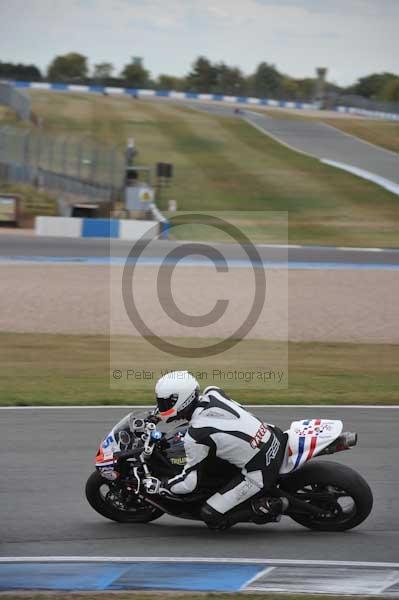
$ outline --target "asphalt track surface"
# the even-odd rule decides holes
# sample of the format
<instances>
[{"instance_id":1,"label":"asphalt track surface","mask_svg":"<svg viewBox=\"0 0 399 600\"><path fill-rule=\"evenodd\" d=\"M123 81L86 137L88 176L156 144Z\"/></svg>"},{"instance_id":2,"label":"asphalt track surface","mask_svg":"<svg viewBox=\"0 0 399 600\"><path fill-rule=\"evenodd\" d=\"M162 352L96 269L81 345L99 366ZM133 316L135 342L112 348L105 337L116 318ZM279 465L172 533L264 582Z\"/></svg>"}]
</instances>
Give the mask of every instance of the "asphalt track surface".
<instances>
[{"instance_id":1,"label":"asphalt track surface","mask_svg":"<svg viewBox=\"0 0 399 600\"><path fill-rule=\"evenodd\" d=\"M399 500L397 490L399 476L397 422L398 411L393 408L331 408L272 407L253 409L260 417L286 428L293 419L317 417L342 418L345 429L359 432L359 445L352 450L327 458L347 464L360 472L368 481L373 491L375 504L372 514L361 526L349 532L328 534L309 531L285 517L281 523L264 526L241 524L224 533L211 532L201 523L180 520L167 516L146 525L125 525L106 520L91 509L84 497L84 484L93 469L93 460L100 440L128 410L123 408L0 410L1 519L0 524L0 556L7 556L172 556L223 557L371 561L397 561L399 554Z\"/></svg>"},{"instance_id":2,"label":"asphalt track surface","mask_svg":"<svg viewBox=\"0 0 399 600\"><path fill-rule=\"evenodd\" d=\"M398 184L399 174L399 155L361 140L355 137L342 132L327 124L313 120L281 119L271 119L257 113L251 112L245 116L249 122L254 123L267 134L281 142L295 149L318 158L332 160L359 168L387 179Z\"/></svg>"},{"instance_id":3,"label":"asphalt track surface","mask_svg":"<svg viewBox=\"0 0 399 600\"><path fill-rule=\"evenodd\" d=\"M127 256L135 242L112 240L112 253L109 239L41 237L9 233L4 233L0 232L0 258L15 257L90 257ZM275 245L267 246L258 245L257 249L262 260L273 262L287 261L291 263L331 263L375 265L399 265L399 249L360 249L340 248L325 246L293 246L287 247ZM143 253L143 257L163 259L170 251L186 242L176 242L169 240L154 240L148 245ZM219 249L226 259L247 259L246 252L237 244L223 244L211 243L212 248Z\"/></svg>"},{"instance_id":4,"label":"asphalt track surface","mask_svg":"<svg viewBox=\"0 0 399 600\"><path fill-rule=\"evenodd\" d=\"M185 104L191 108L222 116L232 116L241 117L278 141L294 149L320 159L327 159L353 166L385 178L397 184L399 180L399 154L390 151L371 144L351 135L345 133L325 123L312 119L274 119L270 116L247 109L240 109L240 113L235 112L236 107L215 106L210 104L206 105Z\"/></svg>"}]
</instances>

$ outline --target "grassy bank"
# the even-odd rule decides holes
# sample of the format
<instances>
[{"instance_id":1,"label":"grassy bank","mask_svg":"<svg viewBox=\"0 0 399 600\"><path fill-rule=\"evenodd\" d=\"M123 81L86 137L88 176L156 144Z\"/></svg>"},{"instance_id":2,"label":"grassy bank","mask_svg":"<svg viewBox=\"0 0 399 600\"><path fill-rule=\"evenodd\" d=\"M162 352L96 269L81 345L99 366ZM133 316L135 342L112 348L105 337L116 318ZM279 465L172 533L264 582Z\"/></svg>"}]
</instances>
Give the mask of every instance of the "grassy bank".
<instances>
[{"instance_id":1,"label":"grassy bank","mask_svg":"<svg viewBox=\"0 0 399 600\"><path fill-rule=\"evenodd\" d=\"M399 122L395 121L391 121L362 119L349 119L339 118L337 119L330 118L321 120L345 132L360 138L371 143L382 147L394 152L399 152Z\"/></svg>"},{"instance_id":2,"label":"grassy bank","mask_svg":"<svg viewBox=\"0 0 399 600\"><path fill-rule=\"evenodd\" d=\"M33 109L43 119L45 132L76 137L86 136L124 148L127 138L133 137L139 150L137 164L154 164L158 161L173 162L175 174L170 187L164 191L159 205L164 209L168 199L176 199L180 210L210 210L281 211L289 213L288 235L290 243L366 246L397 246L397 232L399 221L399 204L393 195L369 182L329 167L314 159L289 150L238 119L215 116L166 103L131 99L127 97L106 97L83 94L32 91ZM285 243L286 232L279 222L271 221L258 228L256 241ZM241 225L245 231L259 224L257 217L249 224L247 215Z\"/></svg>"},{"instance_id":3,"label":"grassy bank","mask_svg":"<svg viewBox=\"0 0 399 600\"><path fill-rule=\"evenodd\" d=\"M34 226L34 217L38 215L44 215L53 216L57 214L57 204L54 195L46 193L30 185L20 184L13 184L2 182L0 177L0 192L10 194L18 194L21 199L19 226L29 228Z\"/></svg>"},{"instance_id":4,"label":"grassy bank","mask_svg":"<svg viewBox=\"0 0 399 600\"><path fill-rule=\"evenodd\" d=\"M1 333L0 338L0 405L63 405L130 404L152 403L154 380L136 380L128 386L110 387L111 370L117 366L124 374L128 368L141 369L155 368L159 362L154 348L141 338L122 338L118 340L118 351L123 360L110 365L109 338L97 336L81 336ZM212 379L201 381L203 386L213 383L224 386L237 400L248 403L309 404L399 404L399 373L397 367L399 359L399 345L289 343L288 386L270 386L268 382L254 381L250 385ZM225 370L239 368L246 370L263 361L265 365L284 359L285 346L256 340L243 342L229 353L210 359L207 365L213 364ZM188 368L196 372L205 368L203 360L183 360L171 357L161 360L163 369Z\"/></svg>"}]
</instances>

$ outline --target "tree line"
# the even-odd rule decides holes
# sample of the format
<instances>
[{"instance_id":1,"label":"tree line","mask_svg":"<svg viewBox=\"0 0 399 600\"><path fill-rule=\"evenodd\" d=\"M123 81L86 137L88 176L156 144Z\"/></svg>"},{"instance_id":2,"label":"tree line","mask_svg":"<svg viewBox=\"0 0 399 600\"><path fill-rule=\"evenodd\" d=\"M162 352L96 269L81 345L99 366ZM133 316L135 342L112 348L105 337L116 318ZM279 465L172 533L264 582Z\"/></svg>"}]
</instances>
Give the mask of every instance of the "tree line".
<instances>
[{"instance_id":1,"label":"tree line","mask_svg":"<svg viewBox=\"0 0 399 600\"><path fill-rule=\"evenodd\" d=\"M201 56L196 59L187 75L180 77L161 73L157 78L153 78L140 57L133 57L117 75L112 63L107 62L97 63L90 71L87 57L75 52L67 54L56 56L49 65L46 73L42 73L34 64L28 65L0 62L0 78L18 80L55 82L116 87L122 87L220 94L238 96L249 96L275 98L290 100L311 100L314 96L316 85L316 79L312 77L300 79L291 77L279 71L275 65L262 61L251 75L245 75L237 66L230 66L221 61L213 63L205 57ZM325 88L326 96L335 96L345 94L357 95L372 100L399 102L399 76L392 73L374 73L359 79L351 86L345 88L326 81Z\"/></svg>"}]
</instances>

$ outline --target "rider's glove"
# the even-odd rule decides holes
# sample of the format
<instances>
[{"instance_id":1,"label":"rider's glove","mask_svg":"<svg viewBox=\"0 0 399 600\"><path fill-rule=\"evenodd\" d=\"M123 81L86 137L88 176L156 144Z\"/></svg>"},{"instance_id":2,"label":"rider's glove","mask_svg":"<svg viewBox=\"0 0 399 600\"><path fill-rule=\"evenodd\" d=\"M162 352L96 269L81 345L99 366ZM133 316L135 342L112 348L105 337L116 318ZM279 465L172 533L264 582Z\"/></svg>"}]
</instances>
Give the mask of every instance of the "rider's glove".
<instances>
[{"instance_id":1,"label":"rider's glove","mask_svg":"<svg viewBox=\"0 0 399 600\"><path fill-rule=\"evenodd\" d=\"M148 494L157 494L163 496L167 496L174 497L174 495L168 488L164 487L165 481L163 482L157 478L152 476L146 478L142 480L143 485L145 488Z\"/></svg>"}]
</instances>

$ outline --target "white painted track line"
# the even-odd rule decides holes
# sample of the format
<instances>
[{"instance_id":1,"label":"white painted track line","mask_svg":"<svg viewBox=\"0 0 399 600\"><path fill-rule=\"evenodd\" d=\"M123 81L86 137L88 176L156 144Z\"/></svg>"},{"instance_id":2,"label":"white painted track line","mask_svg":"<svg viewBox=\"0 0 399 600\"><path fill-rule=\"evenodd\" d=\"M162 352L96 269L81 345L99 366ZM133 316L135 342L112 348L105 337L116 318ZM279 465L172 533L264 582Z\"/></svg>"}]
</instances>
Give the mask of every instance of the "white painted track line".
<instances>
[{"instance_id":1,"label":"white painted track line","mask_svg":"<svg viewBox=\"0 0 399 600\"><path fill-rule=\"evenodd\" d=\"M256 129L261 133L269 137L278 143L284 146L293 151L303 155L309 157L319 160L317 156L296 148L278 138L278 137L263 129L262 126L255 122L243 116L243 120L248 124ZM258 115L260 114L256 113Z\"/></svg>"},{"instance_id":2,"label":"white painted track line","mask_svg":"<svg viewBox=\"0 0 399 600\"><path fill-rule=\"evenodd\" d=\"M380 248L365 248L345 247L336 247L336 250L345 251L354 251L358 252L360 251L375 252L384 252L384 249Z\"/></svg>"},{"instance_id":3,"label":"white painted track line","mask_svg":"<svg viewBox=\"0 0 399 600\"><path fill-rule=\"evenodd\" d=\"M386 153L397 158L398 158L398 153L394 151L388 150L388 149L368 141L364 139L349 133L322 120L323 124L328 127L340 133L347 137L354 139L358 142L361 142L378 150Z\"/></svg>"},{"instance_id":4,"label":"white painted track line","mask_svg":"<svg viewBox=\"0 0 399 600\"><path fill-rule=\"evenodd\" d=\"M282 140L277 136L266 130L260 125L249 118L243 117L243 120L248 124L256 129L261 133L269 137L278 143L296 152L306 156L311 157L326 165L343 170L373 183L383 188L396 195L399 195L399 184L378 175L357 167L325 158L321 158L308 152L299 149ZM348 136L354 138L361 142L365 141L360 138L355 138L355 136ZM252 115L259 115L260 113L251 112ZM341 132L338 128L330 127L331 128ZM377 147L381 151L386 149ZM389 150L387 153L392 154ZM365 144L372 145L367 142Z\"/></svg>"},{"instance_id":5,"label":"white painted track line","mask_svg":"<svg viewBox=\"0 0 399 600\"><path fill-rule=\"evenodd\" d=\"M247 581L241 586L240 591L245 591L252 584L258 579L263 577L267 574L268 574L276 568L275 566L268 566L263 570L257 573Z\"/></svg>"},{"instance_id":6,"label":"white painted track line","mask_svg":"<svg viewBox=\"0 0 399 600\"><path fill-rule=\"evenodd\" d=\"M369 171L351 165L346 163L342 163L337 161L323 158L321 158L320 162L335 168L343 170L363 179L371 182L387 190L393 194L399 195L399 184L393 181Z\"/></svg>"},{"instance_id":7,"label":"white painted track line","mask_svg":"<svg viewBox=\"0 0 399 600\"><path fill-rule=\"evenodd\" d=\"M232 558L200 557L139 557L133 556L129 557L87 556L40 556L36 557L28 556L18 556L14 557L0 557L0 562L10 563L13 562L27 562L31 563L40 562L133 562L183 562L188 563L192 562L197 563L233 563L262 564L274 566L284 566L288 565L303 566L322 566L378 568L399 568L399 563L391 562L344 561L318 560L299 560L281 559L255 558L242 558L236 557Z\"/></svg>"}]
</instances>

